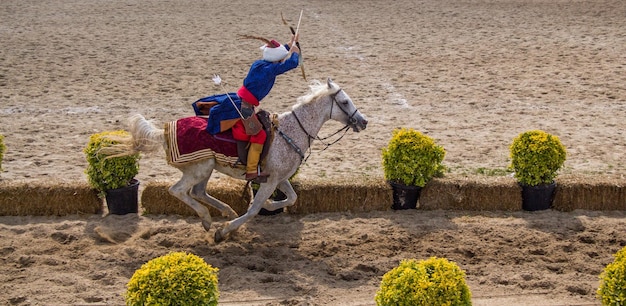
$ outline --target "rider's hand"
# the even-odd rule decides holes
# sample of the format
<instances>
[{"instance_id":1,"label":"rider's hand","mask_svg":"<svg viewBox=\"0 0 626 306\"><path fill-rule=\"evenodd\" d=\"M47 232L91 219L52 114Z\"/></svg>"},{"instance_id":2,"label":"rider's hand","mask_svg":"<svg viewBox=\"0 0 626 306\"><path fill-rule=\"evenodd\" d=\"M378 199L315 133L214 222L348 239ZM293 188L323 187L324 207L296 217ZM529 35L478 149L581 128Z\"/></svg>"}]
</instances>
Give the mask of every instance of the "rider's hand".
<instances>
[{"instance_id":1,"label":"rider's hand","mask_svg":"<svg viewBox=\"0 0 626 306\"><path fill-rule=\"evenodd\" d=\"M300 53L300 50L297 45L294 44L290 49L291 52Z\"/></svg>"},{"instance_id":2,"label":"rider's hand","mask_svg":"<svg viewBox=\"0 0 626 306\"><path fill-rule=\"evenodd\" d=\"M289 44L290 48L296 45L296 44L299 40L299 33L298 33L294 35L293 34Z\"/></svg>"}]
</instances>

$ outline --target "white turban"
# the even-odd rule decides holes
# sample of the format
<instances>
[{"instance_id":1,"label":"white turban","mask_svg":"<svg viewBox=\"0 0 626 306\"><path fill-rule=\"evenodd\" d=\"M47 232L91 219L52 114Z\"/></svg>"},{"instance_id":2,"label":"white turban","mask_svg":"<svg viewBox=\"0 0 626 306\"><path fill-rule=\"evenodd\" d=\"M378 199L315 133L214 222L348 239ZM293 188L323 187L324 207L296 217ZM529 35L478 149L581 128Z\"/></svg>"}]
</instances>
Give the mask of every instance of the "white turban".
<instances>
[{"instance_id":1,"label":"white turban","mask_svg":"<svg viewBox=\"0 0 626 306\"><path fill-rule=\"evenodd\" d=\"M262 59L267 61L274 62L282 60L288 55L288 51L284 45L281 45L277 47L272 48L267 46L268 45L264 45L259 48L263 51L263 55Z\"/></svg>"}]
</instances>

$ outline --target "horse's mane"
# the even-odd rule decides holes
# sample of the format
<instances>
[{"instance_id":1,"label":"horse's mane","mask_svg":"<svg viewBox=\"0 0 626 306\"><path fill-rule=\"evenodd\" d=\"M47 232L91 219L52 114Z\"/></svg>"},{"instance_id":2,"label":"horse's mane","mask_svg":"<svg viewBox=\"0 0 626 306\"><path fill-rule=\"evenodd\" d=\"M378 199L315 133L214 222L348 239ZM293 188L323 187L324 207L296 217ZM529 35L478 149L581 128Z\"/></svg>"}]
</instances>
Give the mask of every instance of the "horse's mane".
<instances>
[{"instance_id":1,"label":"horse's mane","mask_svg":"<svg viewBox=\"0 0 626 306\"><path fill-rule=\"evenodd\" d=\"M310 92L302 96L297 99L297 103L292 107L294 108L300 105L308 103L320 97L325 95L329 95L336 92L340 90L340 89L336 84L332 83L332 87L329 88L328 83L323 83L318 80L312 80L309 84Z\"/></svg>"}]
</instances>

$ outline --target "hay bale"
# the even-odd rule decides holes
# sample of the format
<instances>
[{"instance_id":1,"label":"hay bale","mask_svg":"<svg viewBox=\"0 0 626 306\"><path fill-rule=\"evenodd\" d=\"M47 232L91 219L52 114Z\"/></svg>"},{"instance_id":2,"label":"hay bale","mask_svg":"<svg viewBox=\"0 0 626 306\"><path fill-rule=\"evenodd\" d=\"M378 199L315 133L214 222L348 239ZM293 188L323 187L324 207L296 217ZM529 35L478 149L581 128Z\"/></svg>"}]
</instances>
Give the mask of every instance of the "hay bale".
<instances>
[{"instance_id":1,"label":"hay bale","mask_svg":"<svg viewBox=\"0 0 626 306\"><path fill-rule=\"evenodd\" d=\"M147 183L141 195L141 203L145 214L175 214L185 216L197 216L196 212L184 203L176 198L169 194L168 190L176 181L163 181L155 180ZM227 178L210 180L206 191L212 196L228 204L240 215L246 212L249 204L250 193L247 189L244 194L245 181ZM211 207L209 207L212 216L218 216L222 214L219 211Z\"/></svg>"},{"instance_id":2,"label":"hay bale","mask_svg":"<svg viewBox=\"0 0 626 306\"><path fill-rule=\"evenodd\" d=\"M464 177L447 176L443 178L436 178L430 181L422 190L419 199L419 208L429 210L474 210L478 211L487 210L501 210L506 211L521 210L522 203L521 194L521 189L514 178L508 177L478 176Z\"/></svg>"},{"instance_id":3,"label":"hay bale","mask_svg":"<svg viewBox=\"0 0 626 306\"><path fill-rule=\"evenodd\" d=\"M557 177L557 188L552 207L554 209L564 211L571 211L576 209L593 210L626 210L626 180L622 178L615 178L602 176L578 175L565 175Z\"/></svg>"},{"instance_id":4,"label":"hay bale","mask_svg":"<svg viewBox=\"0 0 626 306\"><path fill-rule=\"evenodd\" d=\"M386 209L391 206L391 188L382 180L369 180L364 182L344 181L314 181L294 181L293 185L298 197L295 205L287 208L289 213L302 214L321 212L368 211ZM153 181L146 185L141 198L144 213L151 214L176 214L186 216L195 216L196 214L192 209L168 193L168 189L175 182L167 181ZM246 212L249 204L242 196L243 189L245 185L244 181L227 178L215 181L211 180L207 189L210 194L228 204L240 215ZM210 208L212 216L218 214L217 210ZM251 196L246 192L246 197Z\"/></svg>"},{"instance_id":5,"label":"hay bale","mask_svg":"<svg viewBox=\"0 0 626 306\"><path fill-rule=\"evenodd\" d=\"M73 214L97 214L102 212L103 203L94 190L90 188L86 182L74 182L70 183L62 181L48 180L44 181L0 181L0 215L5 216L23 216L27 215L40 216L48 216L52 215L61 216Z\"/></svg>"},{"instance_id":6,"label":"hay bale","mask_svg":"<svg viewBox=\"0 0 626 306\"><path fill-rule=\"evenodd\" d=\"M286 208L290 213L301 214L324 212L363 212L379 210L386 210L390 208L392 203L392 193L391 188L384 180L375 178L369 178L362 181L348 180L349 179L340 180L309 180L303 181L295 179L293 183L294 188L299 197L293 206Z\"/></svg>"}]
</instances>

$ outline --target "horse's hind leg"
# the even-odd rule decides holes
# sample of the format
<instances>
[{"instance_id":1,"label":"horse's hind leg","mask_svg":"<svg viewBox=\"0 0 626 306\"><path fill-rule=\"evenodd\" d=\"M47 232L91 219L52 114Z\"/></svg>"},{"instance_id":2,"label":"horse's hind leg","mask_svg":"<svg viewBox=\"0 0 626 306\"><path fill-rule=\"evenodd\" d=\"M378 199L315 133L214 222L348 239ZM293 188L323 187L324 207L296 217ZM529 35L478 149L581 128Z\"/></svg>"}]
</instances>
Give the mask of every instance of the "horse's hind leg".
<instances>
[{"instance_id":1,"label":"horse's hind leg","mask_svg":"<svg viewBox=\"0 0 626 306\"><path fill-rule=\"evenodd\" d=\"M182 169L183 173L182 178L168 190L171 195L179 199L194 210L202 220L202 224L205 230L209 231L212 221L210 213L207 207L193 198L191 195L191 191L198 182L202 182L203 178L198 176L197 173L201 173L192 168L187 168L188 172ZM209 173L209 177L213 167L209 167L205 173Z\"/></svg>"},{"instance_id":2,"label":"horse's hind leg","mask_svg":"<svg viewBox=\"0 0 626 306\"><path fill-rule=\"evenodd\" d=\"M191 196L195 199L199 201L207 204L219 210L222 214L224 216L232 220L238 217L238 214L233 210L231 206L211 196L206 192L206 188L208 181L210 177L205 179L201 182L193 186L191 192Z\"/></svg>"}]
</instances>

